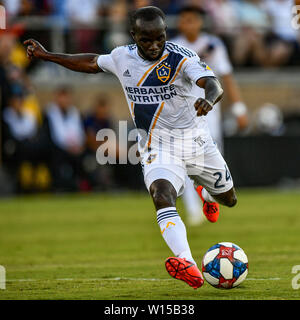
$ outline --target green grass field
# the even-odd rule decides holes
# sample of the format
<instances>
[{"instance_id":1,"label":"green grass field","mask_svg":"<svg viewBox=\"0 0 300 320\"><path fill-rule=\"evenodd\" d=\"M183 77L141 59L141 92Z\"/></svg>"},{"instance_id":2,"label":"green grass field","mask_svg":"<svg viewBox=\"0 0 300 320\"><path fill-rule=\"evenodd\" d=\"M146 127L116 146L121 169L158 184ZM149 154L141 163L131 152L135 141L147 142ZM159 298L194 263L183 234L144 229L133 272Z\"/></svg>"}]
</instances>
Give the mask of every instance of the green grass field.
<instances>
[{"instance_id":1,"label":"green grass field","mask_svg":"<svg viewBox=\"0 0 300 320\"><path fill-rule=\"evenodd\" d=\"M103 194L27 197L0 200L0 241L1 245L0 264L6 268L6 290L0 290L0 299L124 299L128 300L177 299L300 299L300 290L292 289L292 267L300 264L300 241L299 191L255 190L238 191L239 203L234 209L222 208L220 219L216 224L206 223L199 227L187 227L189 241L194 256L200 265L203 256L207 249L218 242L227 241L234 242L244 249L249 259L249 275L240 287L230 290L218 290L207 284L195 291L183 282L171 278L165 271L164 261L171 253L160 235L152 202L146 193L114 195ZM183 203L179 199L178 208L184 220L185 217Z\"/></svg>"}]
</instances>

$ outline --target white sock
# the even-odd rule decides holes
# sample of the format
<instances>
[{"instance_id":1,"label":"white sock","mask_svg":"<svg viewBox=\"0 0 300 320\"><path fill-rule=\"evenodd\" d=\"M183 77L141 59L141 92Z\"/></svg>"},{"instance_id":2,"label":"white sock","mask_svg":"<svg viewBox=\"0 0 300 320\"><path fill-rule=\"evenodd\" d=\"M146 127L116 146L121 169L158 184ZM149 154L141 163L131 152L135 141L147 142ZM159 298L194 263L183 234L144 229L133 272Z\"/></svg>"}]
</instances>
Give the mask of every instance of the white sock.
<instances>
[{"instance_id":1,"label":"white sock","mask_svg":"<svg viewBox=\"0 0 300 320\"><path fill-rule=\"evenodd\" d=\"M205 201L210 202L217 202L207 191L204 187L202 190L202 197L203 197Z\"/></svg>"},{"instance_id":2,"label":"white sock","mask_svg":"<svg viewBox=\"0 0 300 320\"><path fill-rule=\"evenodd\" d=\"M176 207L167 207L169 208L164 208L157 211L157 221L159 225L162 235L165 241L169 247L176 257L183 258L191 262L196 263L192 256L187 239L187 235L185 226L183 222L177 212Z\"/></svg>"}]
</instances>

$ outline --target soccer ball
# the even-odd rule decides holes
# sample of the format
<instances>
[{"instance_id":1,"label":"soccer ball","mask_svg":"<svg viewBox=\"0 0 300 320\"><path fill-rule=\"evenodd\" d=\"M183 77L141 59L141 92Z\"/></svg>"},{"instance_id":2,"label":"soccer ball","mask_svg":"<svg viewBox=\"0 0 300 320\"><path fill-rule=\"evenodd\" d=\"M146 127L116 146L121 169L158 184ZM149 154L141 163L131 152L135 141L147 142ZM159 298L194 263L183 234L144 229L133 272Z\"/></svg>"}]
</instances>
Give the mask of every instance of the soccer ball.
<instances>
[{"instance_id":1,"label":"soccer ball","mask_svg":"<svg viewBox=\"0 0 300 320\"><path fill-rule=\"evenodd\" d=\"M242 283L245 279L248 273L248 259L244 251L238 246L232 243L228 242L221 242L211 247L206 253L203 258L202 263L202 269L203 275L206 281L211 285L217 288L222 288L229 289L237 286Z\"/></svg>"}]
</instances>

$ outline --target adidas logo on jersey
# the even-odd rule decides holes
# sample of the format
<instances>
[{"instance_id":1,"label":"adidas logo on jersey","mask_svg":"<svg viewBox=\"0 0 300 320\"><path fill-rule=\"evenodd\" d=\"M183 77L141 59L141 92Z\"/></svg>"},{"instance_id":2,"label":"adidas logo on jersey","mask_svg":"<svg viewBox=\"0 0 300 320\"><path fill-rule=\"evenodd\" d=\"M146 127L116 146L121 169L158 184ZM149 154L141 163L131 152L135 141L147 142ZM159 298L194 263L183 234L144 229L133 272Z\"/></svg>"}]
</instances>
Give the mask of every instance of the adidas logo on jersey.
<instances>
[{"instance_id":1,"label":"adidas logo on jersey","mask_svg":"<svg viewBox=\"0 0 300 320\"><path fill-rule=\"evenodd\" d=\"M125 77L131 77L131 75L128 69L123 73L124 78Z\"/></svg>"}]
</instances>

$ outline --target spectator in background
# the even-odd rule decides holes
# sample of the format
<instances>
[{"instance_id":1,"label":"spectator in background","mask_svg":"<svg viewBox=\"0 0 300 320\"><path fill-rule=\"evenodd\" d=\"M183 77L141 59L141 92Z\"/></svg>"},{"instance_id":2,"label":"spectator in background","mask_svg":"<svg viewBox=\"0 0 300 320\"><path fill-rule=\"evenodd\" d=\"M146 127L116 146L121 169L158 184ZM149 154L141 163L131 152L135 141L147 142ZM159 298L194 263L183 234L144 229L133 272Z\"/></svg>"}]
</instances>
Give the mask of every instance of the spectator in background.
<instances>
[{"instance_id":1,"label":"spectator in background","mask_svg":"<svg viewBox=\"0 0 300 320\"><path fill-rule=\"evenodd\" d=\"M4 163L16 185L19 190L24 190L32 184L33 175L33 171L32 167L35 163L35 154L36 150L34 150L33 139L37 132L38 126L35 116L25 108L24 100L25 92L21 85L15 83L11 88L11 94L8 106L3 110L3 157Z\"/></svg>"},{"instance_id":2,"label":"spectator in background","mask_svg":"<svg viewBox=\"0 0 300 320\"><path fill-rule=\"evenodd\" d=\"M233 4L231 0L204 0L202 9L204 7L212 21L207 21L209 25L210 30L212 30L216 35L220 36L227 46L227 47L231 47L231 40L236 34L238 30L238 20L237 13Z\"/></svg>"},{"instance_id":3,"label":"spectator in background","mask_svg":"<svg viewBox=\"0 0 300 320\"><path fill-rule=\"evenodd\" d=\"M99 16L102 0L65 0L64 10L66 18L69 20L70 25L76 27L72 33L73 41L74 41L73 46L75 51L87 52L95 50L93 45L94 45L97 34L97 30L93 29L92 25L96 23Z\"/></svg>"},{"instance_id":4,"label":"spectator in background","mask_svg":"<svg viewBox=\"0 0 300 320\"><path fill-rule=\"evenodd\" d=\"M105 52L109 52L115 48L115 47L125 45L129 43L130 39L129 34L127 30L127 16L128 8L126 0L116 0L112 2L108 12L109 13L110 27L106 32L104 39L104 48Z\"/></svg>"},{"instance_id":5,"label":"spectator in background","mask_svg":"<svg viewBox=\"0 0 300 320\"><path fill-rule=\"evenodd\" d=\"M50 11L50 3L54 0L3 0L1 1L0 1L5 7L9 18L12 18L16 16L20 16L37 15L41 15L48 14Z\"/></svg>"},{"instance_id":6,"label":"spectator in background","mask_svg":"<svg viewBox=\"0 0 300 320\"><path fill-rule=\"evenodd\" d=\"M30 80L25 71L28 65L28 60L26 56L26 51L24 51L24 48L17 39L17 36L19 32L18 28L12 28L7 32L10 32L3 37L12 37L12 41L10 42L10 46L9 50L8 47L4 48L5 56L5 61L7 81L8 85L17 85L23 88L24 94L24 108L31 112L35 116L38 123L41 124L42 118L39 103L34 91L34 88ZM5 107L6 103L3 104Z\"/></svg>"},{"instance_id":7,"label":"spectator in background","mask_svg":"<svg viewBox=\"0 0 300 320\"><path fill-rule=\"evenodd\" d=\"M86 131L87 145L88 149L95 153L101 142L96 141L96 136L98 131L102 129L112 129L112 123L109 108L109 100L107 96L101 94L96 100L96 102L91 112L86 117L84 121L85 131Z\"/></svg>"},{"instance_id":8,"label":"spectator in background","mask_svg":"<svg viewBox=\"0 0 300 320\"><path fill-rule=\"evenodd\" d=\"M11 179L14 183L18 191L29 191L37 188L36 177L41 177L40 172L46 170L42 168L39 147L35 140L37 132L42 122L40 107L32 86L23 69L27 64L24 58L25 53L23 49L16 40L18 32L13 28L0 33L0 81L2 113L3 122L1 128L2 134L1 149L5 167L9 170ZM46 184L43 177L39 186L44 188ZM47 175L42 174L44 178Z\"/></svg>"},{"instance_id":9,"label":"spectator in background","mask_svg":"<svg viewBox=\"0 0 300 320\"><path fill-rule=\"evenodd\" d=\"M1 0L0 3L2 6L3 4L6 9L6 12L8 19L12 18L18 14L20 6L21 0Z\"/></svg>"},{"instance_id":10,"label":"spectator in background","mask_svg":"<svg viewBox=\"0 0 300 320\"><path fill-rule=\"evenodd\" d=\"M87 139L87 151L83 162L86 170L89 174L89 180L93 188L99 190L108 190L114 188L120 188L138 190L143 187L143 178L140 166L136 166L129 163L122 165L120 159L127 159L128 149L134 146L136 141L127 141L126 145L119 144L118 137L122 137L127 139L128 133L135 128L128 123L128 127L118 127L119 131L115 130L110 112L111 106L111 100L109 96L101 94L96 100L90 114L88 114L84 121ZM108 165L104 164L100 164L96 161L97 151L102 144L108 152L103 155L107 157L110 163L116 163L116 165L112 164ZM114 130L112 135L116 138L114 140L110 134L111 139L107 138L106 133L104 133L105 138L98 142L96 138L98 131L105 129L110 129Z\"/></svg>"},{"instance_id":11,"label":"spectator in background","mask_svg":"<svg viewBox=\"0 0 300 320\"><path fill-rule=\"evenodd\" d=\"M271 24L272 32L278 37L283 40L290 41L297 41L297 31L293 29L291 25L292 15L292 7L294 4L294 0L263 0L263 7L271 19Z\"/></svg>"},{"instance_id":12,"label":"spectator in background","mask_svg":"<svg viewBox=\"0 0 300 320\"><path fill-rule=\"evenodd\" d=\"M77 190L81 188L81 184L85 185L85 175L82 169L81 161L85 148L85 135L83 123L80 113L72 103L72 92L70 88L66 86L58 88L55 93L55 101L50 104L46 111L46 115L44 129L47 133L48 141L51 151L51 164L50 164L52 173L54 180L54 188L60 190Z\"/></svg>"},{"instance_id":13,"label":"spectator in background","mask_svg":"<svg viewBox=\"0 0 300 320\"><path fill-rule=\"evenodd\" d=\"M87 24L96 22L101 3L101 0L84 0L86 1L78 0L65 0L65 9L69 18L75 22L82 24Z\"/></svg>"},{"instance_id":14,"label":"spectator in background","mask_svg":"<svg viewBox=\"0 0 300 320\"><path fill-rule=\"evenodd\" d=\"M119 144L118 137L121 136L127 138L129 131L134 128L129 124L128 128L120 127L118 129L122 131L115 130L112 134L115 138L108 139L105 132L105 137L102 141L97 141L97 134L100 130L111 129L115 129L112 120L110 112L111 105L111 101L110 97L102 93L96 100L90 114L88 114L84 121L87 139L87 151L83 163L85 170L89 175L89 181L93 188L99 190L108 190L114 188L119 188L139 190L143 185L143 177L140 168L129 163L125 164L120 164L120 158L126 159L128 150L136 143L128 141L126 145ZM97 150L102 145L108 152L103 155L107 157L111 164L109 165L97 163Z\"/></svg>"},{"instance_id":15,"label":"spectator in background","mask_svg":"<svg viewBox=\"0 0 300 320\"><path fill-rule=\"evenodd\" d=\"M297 60L297 54L299 54L299 34L296 30L292 28L291 22L292 18L292 7L294 4L294 0L264 0L263 7L267 13L271 21L271 29L266 39L266 43L269 51L268 59L266 59L265 65L277 66L282 65L289 63L291 64ZM298 60L299 63L299 57Z\"/></svg>"},{"instance_id":16,"label":"spectator in background","mask_svg":"<svg viewBox=\"0 0 300 320\"><path fill-rule=\"evenodd\" d=\"M261 0L247 0L243 1L237 1L233 2L235 7L236 14L238 18L239 26L238 32L233 41L233 50L232 57L235 64L239 66L244 66L248 65L253 66L257 66L264 65L266 59L266 55L264 42L264 38L270 26L268 16L261 5Z\"/></svg>"},{"instance_id":17,"label":"spectator in background","mask_svg":"<svg viewBox=\"0 0 300 320\"><path fill-rule=\"evenodd\" d=\"M107 139L104 141L97 141L96 137L98 132L103 129L113 129L112 121L110 113L110 109L109 96L101 95L96 99L95 104L92 109L90 113L85 117L84 123L86 135L87 146L87 150L86 154L84 158L84 163L85 169L89 174L89 181L93 188L97 189L106 190L110 188L115 184L114 177L113 167L109 165L99 165L96 160L96 156L97 150L102 143L108 143ZM109 147L118 157L117 150L117 145L113 144L110 144Z\"/></svg>"},{"instance_id":18,"label":"spectator in background","mask_svg":"<svg viewBox=\"0 0 300 320\"><path fill-rule=\"evenodd\" d=\"M262 0L245 0L241 1L235 1L233 2L239 22L242 27L248 27L253 29L257 32L264 32L269 26L268 17L266 13L262 7Z\"/></svg>"},{"instance_id":19,"label":"spectator in background","mask_svg":"<svg viewBox=\"0 0 300 320\"><path fill-rule=\"evenodd\" d=\"M39 124L39 126L42 122L42 116L39 102L37 96L36 96L34 88L30 80L26 75L23 70L17 67L12 67L9 71L9 76L11 83L15 84L15 83L23 86L25 91L24 104L25 109L29 111L35 116L36 120Z\"/></svg>"},{"instance_id":20,"label":"spectator in background","mask_svg":"<svg viewBox=\"0 0 300 320\"><path fill-rule=\"evenodd\" d=\"M34 0L20 0L18 11L17 15L20 17L35 15L40 14L38 11L38 8L37 8L35 3Z\"/></svg>"},{"instance_id":21,"label":"spectator in background","mask_svg":"<svg viewBox=\"0 0 300 320\"><path fill-rule=\"evenodd\" d=\"M9 101L9 105L4 109L3 114L3 120L7 126L8 134L16 143L20 142L21 143L32 138L36 134L37 130L37 123L36 119L32 113L25 108L24 99L25 94L23 88L18 84L13 84L11 91L11 95Z\"/></svg>"},{"instance_id":22,"label":"spectator in background","mask_svg":"<svg viewBox=\"0 0 300 320\"><path fill-rule=\"evenodd\" d=\"M297 32L291 28L293 0L248 0L246 1L234 2L240 25L240 30L234 41L232 57L236 65L249 66L277 67L288 64L297 59L297 54L299 49L299 45L297 37Z\"/></svg>"},{"instance_id":23,"label":"spectator in background","mask_svg":"<svg viewBox=\"0 0 300 320\"><path fill-rule=\"evenodd\" d=\"M16 37L14 33L8 31L4 31L0 30L0 74L1 104L3 106L7 106L10 93L9 70L12 64L11 63L10 58L16 44Z\"/></svg>"}]
</instances>

